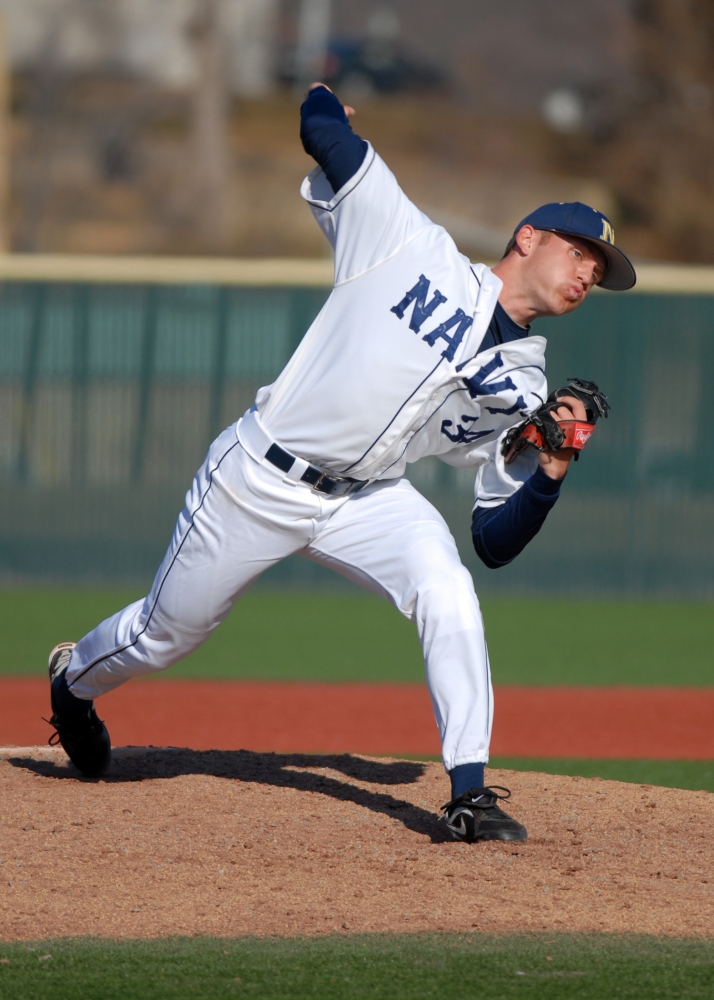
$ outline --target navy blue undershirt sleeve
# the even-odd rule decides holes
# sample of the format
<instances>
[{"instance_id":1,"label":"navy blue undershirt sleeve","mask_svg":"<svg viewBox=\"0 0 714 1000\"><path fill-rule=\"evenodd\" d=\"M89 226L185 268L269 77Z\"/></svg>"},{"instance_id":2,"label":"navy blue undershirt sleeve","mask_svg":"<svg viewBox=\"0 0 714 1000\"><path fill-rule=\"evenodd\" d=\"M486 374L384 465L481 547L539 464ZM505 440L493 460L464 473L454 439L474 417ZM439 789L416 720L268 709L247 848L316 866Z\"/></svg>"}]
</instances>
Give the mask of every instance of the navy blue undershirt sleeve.
<instances>
[{"instance_id":1,"label":"navy blue undershirt sleeve","mask_svg":"<svg viewBox=\"0 0 714 1000\"><path fill-rule=\"evenodd\" d=\"M489 508L475 508L472 518L472 535L475 550L482 562L489 568L498 568L511 562L539 532L549 512L557 501L563 479L553 480L540 468L502 505Z\"/></svg>"},{"instance_id":2,"label":"navy blue undershirt sleeve","mask_svg":"<svg viewBox=\"0 0 714 1000\"><path fill-rule=\"evenodd\" d=\"M301 122L300 135L305 151L314 158L323 170L335 194L354 176L363 163L368 147L367 143L353 132L340 101L326 87L318 87L311 91L301 107Z\"/></svg>"}]
</instances>

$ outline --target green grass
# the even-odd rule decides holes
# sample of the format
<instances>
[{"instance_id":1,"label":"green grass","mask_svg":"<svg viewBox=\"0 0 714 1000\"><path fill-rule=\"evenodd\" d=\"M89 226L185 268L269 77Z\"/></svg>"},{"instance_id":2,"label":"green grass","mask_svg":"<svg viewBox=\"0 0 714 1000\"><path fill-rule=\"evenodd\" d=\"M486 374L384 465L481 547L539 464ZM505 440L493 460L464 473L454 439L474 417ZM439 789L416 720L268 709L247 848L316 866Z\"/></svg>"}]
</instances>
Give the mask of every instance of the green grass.
<instances>
[{"instance_id":1,"label":"green grass","mask_svg":"<svg viewBox=\"0 0 714 1000\"><path fill-rule=\"evenodd\" d=\"M553 684L714 685L714 606L707 604L652 603L593 601L484 599L483 604L494 679L498 683ZM414 626L387 603L368 595L263 591L247 594L204 646L164 676L365 681L423 681L423 664ZM79 637L104 618L142 595L138 592L108 589L0 589L0 674L43 674L48 650L59 640Z\"/></svg>"},{"instance_id":2,"label":"green grass","mask_svg":"<svg viewBox=\"0 0 714 1000\"><path fill-rule=\"evenodd\" d=\"M440 1000L445 997L484 997L490 1000L668 1000L672 998L711 998L714 994L714 948L710 942L654 939L642 936L550 935L495 937L477 934L369 935L302 939L178 939L143 941L70 940L0 946L0 954L9 961L0 964L0 998L11 1000L208 1000L215 998L245 997L344 1000L367 997L376 1000Z\"/></svg>"},{"instance_id":3,"label":"green grass","mask_svg":"<svg viewBox=\"0 0 714 1000\"><path fill-rule=\"evenodd\" d=\"M545 684L714 686L714 605L705 603L680 603L584 600L501 600L484 600L483 605L494 680L502 683Z\"/></svg>"},{"instance_id":4,"label":"green grass","mask_svg":"<svg viewBox=\"0 0 714 1000\"><path fill-rule=\"evenodd\" d=\"M714 761L616 760L563 759L545 758L515 758L498 756L491 759L490 767L564 775L578 775L584 777L599 777L604 779L685 789L714 791Z\"/></svg>"},{"instance_id":5,"label":"green grass","mask_svg":"<svg viewBox=\"0 0 714 1000\"><path fill-rule=\"evenodd\" d=\"M504 769L560 775L594 777L638 784L714 792L714 761L615 759L552 758L493 756L487 766L493 769ZM434 755L413 755L407 759L440 762L442 757ZM494 780L486 771L487 782Z\"/></svg>"},{"instance_id":6,"label":"green grass","mask_svg":"<svg viewBox=\"0 0 714 1000\"><path fill-rule=\"evenodd\" d=\"M390 681L422 681L424 670L415 628L386 602L367 596L267 592L246 595L203 647L162 676L180 677ZM3 637L0 665L0 674L44 673L48 651L61 638L77 639L106 617L142 595L132 591L63 589L0 591L0 633Z\"/></svg>"}]
</instances>

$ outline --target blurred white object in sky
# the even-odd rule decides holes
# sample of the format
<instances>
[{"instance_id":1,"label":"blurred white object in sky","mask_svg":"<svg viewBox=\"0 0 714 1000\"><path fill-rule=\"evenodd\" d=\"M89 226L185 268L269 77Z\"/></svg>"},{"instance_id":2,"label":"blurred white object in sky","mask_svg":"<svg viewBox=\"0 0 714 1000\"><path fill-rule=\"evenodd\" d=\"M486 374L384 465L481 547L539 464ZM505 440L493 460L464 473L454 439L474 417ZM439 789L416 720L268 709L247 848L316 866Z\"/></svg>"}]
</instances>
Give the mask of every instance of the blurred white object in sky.
<instances>
[{"instance_id":1,"label":"blurred white object in sky","mask_svg":"<svg viewBox=\"0 0 714 1000\"><path fill-rule=\"evenodd\" d=\"M300 9L296 55L295 75L297 87L301 89L311 82L322 79L325 73L331 16L331 0L302 0Z\"/></svg>"},{"instance_id":2,"label":"blurred white object in sky","mask_svg":"<svg viewBox=\"0 0 714 1000\"><path fill-rule=\"evenodd\" d=\"M393 40L398 37L400 29L400 21L397 13L391 6L383 6L376 9L371 13L368 19L367 26L368 33L370 37L382 40Z\"/></svg>"},{"instance_id":3,"label":"blurred white object in sky","mask_svg":"<svg viewBox=\"0 0 714 1000\"><path fill-rule=\"evenodd\" d=\"M564 133L574 133L580 130L583 124L584 116L584 110L582 98L577 91L569 88L560 88L552 91L545 97L541 108L544 119L555 130Z\"/></svg>"},{"instance_id":4,"label":"blurred white object in sky","mask_svg":"<svg viewBox=\"0 0 714 1000\"><path fill-rule=\"evenodd\" d=\"M14 69L35 68L44 51L47 34L59 12L61 29L58 33L56 57L59 65L71 72L97 71L120 68L146 76L162 84L179 89L194 87L198 74L195 57L186 34L186 27L194 12L195 0L0 0L0 10L6 21L9 60ZM275 74L275 28L278 0L221 0L220 16L228 87L232 93L246 96L263 94L272 87Z\"/></svg>"}]
</instances>

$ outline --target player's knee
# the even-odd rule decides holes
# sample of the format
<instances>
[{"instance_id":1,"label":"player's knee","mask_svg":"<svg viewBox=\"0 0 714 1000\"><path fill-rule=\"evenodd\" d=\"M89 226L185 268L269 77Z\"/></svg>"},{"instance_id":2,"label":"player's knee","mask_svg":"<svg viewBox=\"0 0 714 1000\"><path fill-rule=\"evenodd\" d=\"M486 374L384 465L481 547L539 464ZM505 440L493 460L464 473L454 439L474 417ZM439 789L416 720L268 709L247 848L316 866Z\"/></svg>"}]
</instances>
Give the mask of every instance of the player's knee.
<instances>
[{"instance_id":1,"label":"player's knee","mask_svg":"<svg viewBox=\"0 0 714 1000\"><path fill-rule=\"evenodd\" d=\"M223 620L230 609L230 602L223 600L219 606L212 591L208 586L194 591L178 586L170 579L151 613L152 627L196 636L195 641L197 645L208 638L219 622Z\"/></svg>"},{"instance_id":2,"label":"player's knee","mask_svg":"<svg viewBox=\"0 0 714 1000\"><path fill-rule=\"evenodd\" d=\"M424 618L438 616L442 623L452 622L454 630L469 626L480 617L480 610L470 574L463 565L453 566L428 567L420 576L416 585L416 609L419 616Z\"/></svg>"},{"instance_id":3,"label":"player's knee","mask_svg":"<svg viewBox=\"0 0 714 1000\"><path fill-rule=\"evenodd\" d=\"M210 630L194 630L186 627L184 622L180 623L171 616L164 613L157 607L146 622L143 632L139 638L139 645L145 649L147 663L151 668L159 671L168 668L198 648L210 636Z\"/></svg>"}]
</instances>

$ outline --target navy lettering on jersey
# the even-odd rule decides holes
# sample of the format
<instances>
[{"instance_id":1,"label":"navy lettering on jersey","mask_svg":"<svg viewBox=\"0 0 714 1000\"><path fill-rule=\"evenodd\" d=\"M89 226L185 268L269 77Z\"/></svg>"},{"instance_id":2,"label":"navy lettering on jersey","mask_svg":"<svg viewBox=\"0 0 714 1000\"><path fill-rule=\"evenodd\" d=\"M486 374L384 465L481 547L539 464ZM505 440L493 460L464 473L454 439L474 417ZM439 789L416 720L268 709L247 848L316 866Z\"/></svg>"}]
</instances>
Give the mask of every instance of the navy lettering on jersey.
<instances>
[{"instance_id":1,"label":"navy lettering on jersey","mask_svg":"<svg viewBox=\"0 0 714 1000\"><path fill-rule=\"evenodd\" d=\"M472 428L463 427L461 423L456 425L456 433L452 433L448 430L452 425L452 420L443 420L441 426L441 432L450 439L453 443L471 443L493 432L490 430L476 431ZM465 424L474 423L480 418L470 416L466 414L462 414L461 419Z\"/></svg>"},{"instance_id":2,"label":"navy lettering on jersey","mask_svg":"<svg viewBox=\"0 0 714 1000\"><path fill-rule=\"evenodd\" d=\"M512 415L520 410L525 412L527 408L525 401L521 395L519 395L515 404L507 408L503 408L486 406L485 408L488 412L493 414L497 413L501 413L505 415Z\"/></svg>"},{"instance_id":3,"label":"navy lettering on jersey","mask_svg":"<svg viewBox=\"0 0 714 1000\"><path fill-rule=\"evenodd\" d=\"M430 302L426 302L431 282L422 274L416 284L409 290L401 301L389 310L402 320L410 304L414 302L409 328L419 334L422 325L447 298L436 288ZM459 307L452 316L422 338L430 346L434 346L438 339L443 339L447 345L441 356L451 362L466 332L473 323L473 318L469 316ZM449 331L456 327L453 334L449 336Z\"/></svg>"},{"instance_id":4,"label":"navy lettering on jersey","mask_svg":"<svg viewBox=\"0 0 714 1000\"><path fill-rule=\"evenodd\" d=\"M402 300L390 310L397 315L400 320L404 318L405 313L410 304L414 302L409 328L417 334L425 320L431 317L436 308L448 300L439 290L435 290L431 301L427 303L426 301L431 281L421 274L417 283L412 289L408 291Z\"/></svg>"},{"instance_id":5,"label":"navy lettering on jersey","mask_svg":"<svg viewBox=\"0 0 714 1000\"><path fill-rule=\"evenodd\" d=\"M437 339L443 339L449 345L442 353L442 357L449 361L453 360L457 349L467 331L473 322L473 318L468 315L459 307L454 314L433 331L421 338L431 346L435 344ZM449 336L448 331L452 329L455 325L457 328L453 335Z\"/></svg>"},{"instance_id":6,"label":"navy lettering on jersey","mask_svg":"<svg viewBox=\"0 0 714 1000\"><path fill-rule=\"evenodd\" d=\"M501 353L497 352L493 359L481 368L472 377L463 379L472 398L481 395L494 395L505 390L514 390L518 388L509 376L500 381L484 384L486 378L503 365Z\"/></svg>"}]
</instances>

